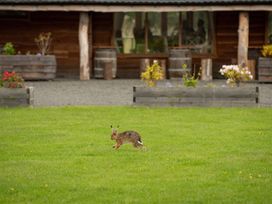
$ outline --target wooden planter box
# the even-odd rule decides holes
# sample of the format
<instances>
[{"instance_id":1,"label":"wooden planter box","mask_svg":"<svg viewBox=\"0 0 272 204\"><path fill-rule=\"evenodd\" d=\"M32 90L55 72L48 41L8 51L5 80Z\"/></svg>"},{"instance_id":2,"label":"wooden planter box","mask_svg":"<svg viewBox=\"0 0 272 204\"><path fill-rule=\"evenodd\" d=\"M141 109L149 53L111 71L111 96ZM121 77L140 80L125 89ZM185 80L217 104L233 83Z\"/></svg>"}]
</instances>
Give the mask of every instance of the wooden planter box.
<instances>
[{"instance_id":1,"label":"wooden planter box","mask_svg":"<svg viewBox=\"0 0 272 204\"><path fill-rule=\"evenodd\" d=\"M259 57L258 60L258 78L259 82L268 82L272 83L272 58L270 57L271 58L265 57L267 58L263 57Z\"/></svg>"},{"instance_id":2,"label":"wooden planter box","mask_svg":"<svg viewBox=\"0 0 272 204\"><path fill-rule=\"evenodd\" d=\"M34 105L34 88L32 87L28 87L26 88L0 88L0 106L8 107L23 106L29 106Z\"/></svg>"},{"instance_id":3,"label":"wooden planter box","mask_svg":"<svg viewBox=\"0 0 272 204\"><path fill-rule=\"evenodd\" d=\"M56 59L54 55L39 56L37 55L0 55L0 69L2 72L5 71L14 71L21 75L25 80L50 80L55 78L56 76Z\"/></svg>"},{"instance_id":4,"label":"wooden planter box","mask_svg":"<svg viewBox=\"0 0 272 204\"><path fill-rule=\"evenodd\" d=\"M145 87L133 87L133 103L136 105L175 106L239 106L257 106L259 100L258 87L239 87L235 88L225 87L198 87L194 88L180 87L157 87L153 88Z\"/></svg>"}]
</instances>

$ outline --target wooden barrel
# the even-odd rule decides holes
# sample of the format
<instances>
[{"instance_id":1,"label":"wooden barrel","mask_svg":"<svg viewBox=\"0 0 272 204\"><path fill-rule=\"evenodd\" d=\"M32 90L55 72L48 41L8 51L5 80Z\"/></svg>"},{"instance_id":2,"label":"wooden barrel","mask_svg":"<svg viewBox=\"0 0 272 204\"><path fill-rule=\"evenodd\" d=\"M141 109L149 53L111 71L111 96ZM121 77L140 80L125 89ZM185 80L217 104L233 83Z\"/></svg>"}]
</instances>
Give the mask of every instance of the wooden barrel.
<instances>
[{"instance_id":1,"label":"wooden barrel","mask_svg":"<svg viewBox=\"0 0 272 204\"><path fill-rule=\"evenodd\" d=\"M182 77L182 76L186 71L191 72L192 66L192 61L191 54L189 49L184 49L179 48L175 49L170 49L169 52L169 67L168 65L169 78L175 78ZM185 66L186 63L186 69L182 68Z\"/></svg>"},{"instance_id":2,"label":"wooden barrel","mask_svg":"<svg viewBox=\"0 0 272 204\"><path fill-rule=\"evenodd\" d=\"M115 78L116 76L117 66L116 53L116 49L110 48L99 48L95 50L94 65L94 77L97 78L105 78L104 75L106 67L110 64L113 66L111 66L112 70L112 78Z\"/></svg>"},{"instance_id":3,"label":"wooden barrel","mask_svg":"<svg viewBox=\"0 0 272 204\"><path fill-rule=\"evenodd\" d=\"M272 83L272 58L259 57L258 60L258 78L259 82L267 82Z\"/></svg>"},{"instance_id":4,"label":"wooden barrel","mask_svg":"<svg viewBox=\"0 0 272 204\"><path fill-rule=\"evenodd\" d=\"M56 76L56 65L57 67L56 59L54 55L38 56L40 55L0 55L0 71L10 71L8 72L14 71L19 74L26 80L47 80L54 79Z\"/></svg>"}]
</instances>

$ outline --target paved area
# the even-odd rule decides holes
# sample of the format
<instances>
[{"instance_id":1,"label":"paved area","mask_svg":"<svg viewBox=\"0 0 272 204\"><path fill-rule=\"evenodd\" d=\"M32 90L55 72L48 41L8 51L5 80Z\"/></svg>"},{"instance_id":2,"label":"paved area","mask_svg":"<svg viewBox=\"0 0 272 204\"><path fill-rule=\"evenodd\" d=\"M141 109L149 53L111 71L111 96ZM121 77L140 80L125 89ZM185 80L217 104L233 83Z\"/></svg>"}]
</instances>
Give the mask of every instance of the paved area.
<instances>
[{"instance_id":1,"label":"paved area","mask_svg":"<svg viewBox=\"0 0 272 204\"><path fill-rule=\"evenodd\" d=\"M86 105L116 105L114 106L132 105L133 97L133 86L143 86L144 82L140 80L97 80L93 79L88 81L70 80L41 81L33 82L27 82L28 86L34 86L34 106L55 106ZM260 94L260 106L272 107L272 84L267 84L245 83L240 86L259 86ZM167 80L159 82L158 86L182 86L181 81L177 80ZM225 80L215 80L210 82L217 86L225 86ZM206 84L202 82L198 85L203 85Z\"/></svg>"}]
</instances>

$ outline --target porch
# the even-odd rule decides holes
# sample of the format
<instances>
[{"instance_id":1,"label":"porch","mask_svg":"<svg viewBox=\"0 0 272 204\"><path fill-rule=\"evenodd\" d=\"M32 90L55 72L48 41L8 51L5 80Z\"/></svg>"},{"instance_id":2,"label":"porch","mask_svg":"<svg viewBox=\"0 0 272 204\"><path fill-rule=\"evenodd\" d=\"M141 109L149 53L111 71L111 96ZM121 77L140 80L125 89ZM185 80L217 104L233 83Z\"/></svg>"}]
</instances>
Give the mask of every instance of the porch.
<instances>
[{"instance_id":1,"label":"porch","mask_svg":"<svg viewBox=\"0 0 272 204\"><path fill-rule=\"evenodd\" d=\"M223 64L244 63L249 64L256 73L256 60L260 54L260 50L263 44L268 43L271 32L272 7L268 5L264 6L253 5L244 7L231 5L223 9L219 6L201 7L177 7L173 6L163 7L146 6L142 7L106 7L95 7L87 6L85 10L81 7L47 7L45 11L42 5L34 7L21 5L12 7L1 7L0 30L0 45L10 41L14 43L16 50L23 54L29 52L35 54L37 49L33 39L41 32L52 32L53 40L50 54L56 55L57 61L57 78L87 80L96 78L95 73L96 68L101 68L96 65L96 50L101 49L112 49L116 51L116 78L121 79L139 79L143 60L147 59L151 61L154 59L165 60L167 78L171 78L169 72L171 68L170 49L189 49L191 54L191 70L200 68L202 59L212 59L212 77L220 80L219 70ZM130 35L120 35L126 14L131 15L135 21L133 36L130 41ZM198 23L204 16L204 36L196 35ZM171 24L166 22L176 22ZM185 27L190 24L190 28ZM193 33L189 34L190 29ZM145 8L144 12L141 8Z\"/></svg>"}]
</instances>

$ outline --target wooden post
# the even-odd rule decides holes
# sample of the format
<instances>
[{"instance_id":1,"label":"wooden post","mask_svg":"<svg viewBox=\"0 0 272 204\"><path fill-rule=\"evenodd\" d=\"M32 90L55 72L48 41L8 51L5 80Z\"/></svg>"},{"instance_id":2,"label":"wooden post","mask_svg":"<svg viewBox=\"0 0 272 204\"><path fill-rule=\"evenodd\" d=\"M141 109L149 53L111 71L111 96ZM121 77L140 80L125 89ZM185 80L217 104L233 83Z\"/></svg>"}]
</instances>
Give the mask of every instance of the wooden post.
<instances>
[{"instance_id":1,"label":"wooden post","mask_svg":"<svg viewBox=\"0 0 272 204\"><path fill-rule=\"evenodd\" d=\"M249 16L248 12L240 12L239 17L239 28L238 33L239 37L238 44L238 64L244 66L248 65L247 64L248 58L248 50L249 32Z\"/></svg>"},{"instance_id":2,"label":"wooden post","mask_svg":"<svg viewBox=\"0 0 272 204\"><path fill-rule=\"evenodd\" d=\"M28 103L30 106L34 106L34 87L28 87L27 90L28 95L29 93Z\"/></svg>"},{"instance_id":3,"label":"wooden post","mask_svg":"<svg viewBox=\"0 0 272 204\"><path fill-rule=\"evenodd\" d=\"M90 79L90 75L89 58L89 45L88 40L89 14L86 12L82 12L80 13L79 24L79 39L80 57L80 80L88 80Z\"/></svg>"},{"instance_id":4,"label":"wooden post","mask_svg":"<svg viewBox=\"0 0 272 204\"><path fill-rule=\"evenodd\" d=\"M212 59L208 58L209 59L201 59L201 69L202 67L201 74L201 80L205 81L209 81L212 80Z\"/></svg>"},{"instance_id":5,"label":"wooden post","mask_svg":"<svg viewBox=\"0 0 272 204\"><path fill-rule=\"evenodd\" d=\"M140 76L141 78L141 73L146 71L146 67L149 66L150 66L150 59L146 58L142 59L140 61Z\"/></svg>"},{"instance_id":6,"label":"wooden post","mask_svg":"<svg viewBox=\"0 0 272 204\"><path fill-rule=\"evenodd\" d=\"M93 75L93 71L94 73L93 68L93 29L92 20L93 16L92 18L93 14L91 13L89 13L89 73L90 79Z\"/></svg>"}]
</instances>

